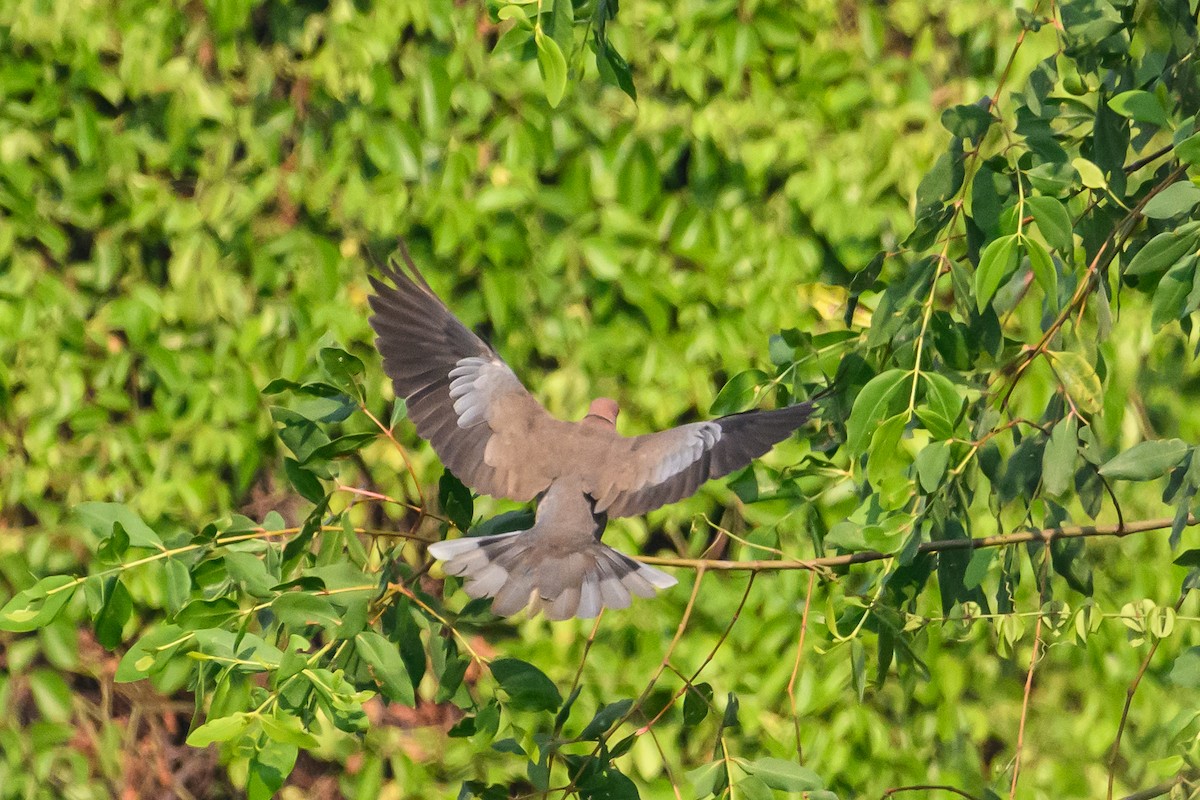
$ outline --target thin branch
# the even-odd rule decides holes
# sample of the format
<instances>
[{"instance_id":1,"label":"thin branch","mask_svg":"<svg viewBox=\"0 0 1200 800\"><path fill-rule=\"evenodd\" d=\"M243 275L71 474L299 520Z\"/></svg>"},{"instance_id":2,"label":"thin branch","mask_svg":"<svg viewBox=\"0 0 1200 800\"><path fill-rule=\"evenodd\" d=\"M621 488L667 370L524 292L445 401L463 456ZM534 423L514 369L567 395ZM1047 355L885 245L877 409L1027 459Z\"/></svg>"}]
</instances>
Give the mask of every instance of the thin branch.
<instances>
[{"instance_id":1,"label":"thin branch","mask_svg":"<svg viewBox=\"0 0 1200 800\"><path fill-rule=\"evenodd\" d=\"M664 654L660 663L646 687L623 717L610 727L608 733L601 738L589 756L594 759L606 744L610 737L635 715L640 712L643 705L649 697L662 674L668 667L670 659L690 621L704 576L704 570L702 566L697 573L690 597L678 624L676 631ZM577 776L562 788L562 798L565 800L576 789Z\"/></svg>"},{"instance_id":2,"label":"thin branch","mask_svg":"<svg viewBox=\"0 0 1200 800\"><path fill-rule=\"evenodd\" d=\"M676 693L669 703L665 704L655 717L636 732L639 736L650 730L655 723L690 689L694 688L694 683L701 673L715 656L717 652L724 643L742 613L753 586L755 576L752 572L742 597L729 622L715 644L701 664L693 673L690 679L685 677L671 667L685 683Z\"/></svg>"},{"instance_id":3,"label":"thin branch","mask_svg":"<svg viewBox=\"0 0 1200 800\"><path fill-rule=\"evenodd\" d=\"M678 781L672 771L666 754L656 734L650 729L650 736L655 746L658 751L663 768L666 773L675 796L676 800L683 800L683 796L680 790Z\"/></svg>"},{"instance_id":4,"label":"thin branch","mask_svg":"<svg viewBox=\"0 0 1200 800\"><path fill-rule=\"evenodd\" d=\"M1167 145L1152 153L1125 166L1124 169L1126 173L1131 173L1142 167L1147 165L1170 153L1174 150L1174 145Z\"/></svg>"},{"instance_id":5,"label":"thin branch","mask_svg":"<svg viewBox=\"0 0 1200 800\"><path fill-rule=\"evenodd\" d=\"M1167 781L1125 796L1122 800L1150 800L1170 793L1172 789L1181 784L1187 784L1191 789L1191 784L1200 777L1200 773L1193 772L1179 774Z\"/></svg>"},{"instance_id":6,"label":"thin branch","mask_svg":"<svg viewBox=\"0 0 1200 800\"><path fill-rule=\"evenodd\" d=\"M962 790L946 785L913 785L909 786L895 787L885 791L880 798L886 799L902 792L917 791L944 791L953 793L969 800L979 800L979 798Z\"/></svg>"},{"instance_id":7,"label":"thin branch","mask_svg":"<svg viewBox=\"0 0 1200 800\"><path fill-rule=\"evenodd\" d=\"M1109 758L1106 796L1107 800L1112 800L1114 788L1116 767L1118 763L1120 745L1127 722L1133 698L1148 667L1162 640L1155 639L1141 664L1135 677L1126 691L1126 695L1117 732L1112 745ZM1184 591L1174 605L1174 610L1178 612L1186 599L1188 593ZM1157 795L1148 795L1152 797Z\"/></svg>"},{"instance_id":8,"label":"thin branch","mask_svg":"<svg viewBox=\"0 0 1200 800\"><path fill-rule=\"evenodd\" d=\"M816 573L810 569L805 601L801 617L800 629L792 672L787 685L787 690L795 732L797 758L801 763L803 759L800 725L794 690L801 662L813 592Z\"/></svg>"},{"instance_id":9,"label":"thin branch","mask_svg":"<svg viewBox=\"0 0 1200 800\"><path fill-rule=\"evenodd\" d=\"M393 429L383 424L370 410L364 402L360 408L392 443L404 462L408 473L415 487L419 501L418 517L412 529L414 532L425 516L425 509L428 504L421 482L418 477L405 447L396 439Z\"/></svg>"},{"instance_id":10,"label":"thin branch","mask_svg":"<svg viewBox=\"0 0 1200 800\"><path fill-rule=\"evenodd\" d=\"M1098 525L1064 526L976 538L941 540L921 543L917 552L924 553L999 547L1036 541L1046 543L1065 539L1099 537L1118 537L1172 528L1175 518L1168 517L1126 523L1122 525ZM644 556L638 558L641 562L658 566L718 571L750 571L755 572L804 569L813 570L866 563L894 558L898 554L875 551L861 551L853 553L807 560L726 560L688 559ZM1190 514L1186 526L1200 525L1200 518Z\"/></svg>"},{"instance_id":11,"label":"thin branch","mask_svg":"<svg viewBox=\"0 0 1200 800\"><path fill-rule=\"evenodd\" d=\"M1034 641L1025 683L1014 758L1012 779L1010 789L1010 800L1015 800L1021 764L1029 703L1032 691L1034 675L1042 644L1042 630L1044 615L1039 613L1036 619ZM1043 548L1039 593L1039 609L1044 605L1049 567L1049 551Z\"/></svg>"},{"instance_id":12,"label":"thin branch","mask_svg":"<svg viewBox=\"0 0 1200 800\"><path fill-rule=\"evenodd\" d=\"M1070 318L1077 306L1081 312L1092 289L1092 282L1119 254L1142 216L1141 212L1149 201L1179 178L1186 170L1186 165L1180 165L1142 197L1138 203L1114 228L1114 233L1102 243L1086 270L1072 297L1056 318L1045 331L1036 345L1024 350L1001 403L1001 409L1005 409L1025 371L1037 358L1045 353L1052 339Z\"/></svg>"}]
</instances>

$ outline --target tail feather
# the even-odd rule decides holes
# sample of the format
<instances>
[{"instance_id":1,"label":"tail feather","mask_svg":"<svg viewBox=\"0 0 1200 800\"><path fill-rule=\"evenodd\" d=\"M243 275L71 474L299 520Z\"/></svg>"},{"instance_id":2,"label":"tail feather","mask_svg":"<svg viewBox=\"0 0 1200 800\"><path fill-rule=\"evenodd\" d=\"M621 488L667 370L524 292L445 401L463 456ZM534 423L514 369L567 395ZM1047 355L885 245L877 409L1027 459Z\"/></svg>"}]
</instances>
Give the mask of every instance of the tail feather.
<instances>
[{"instance_id":1,"label":"tail feather","mask_svg":"<svg viewBox=\"0 0 1200 800\"><path fill-rule=\"evenodd\" d=\"M493 613L507 617L530 605L531 614L542 610L548 619L593 618L604 608L621 609L630 606L631 596L652 597L657 589L669 588L677 582L674 578L597 542L590 543L583 549L560 554L549 547L539 547L539 531L531 530L479 537L471 537L435 543L428 549L433 556L446 562L444 568L447 573L465 578L464 590L472 597L493 597Z\"/></svg>"},{"instance_id":2,"label":"tail feather","mask_svg":"<svg viewBox=\"0 0 1200 800\"><path fill-rule=\"evenodd\" d=\"M479 549L482 542L493 543L499 542L513 538L522 532L518 531L491 536L440 541L429 545L428 550L435 558L445 561L449 561L460 555L466 554Z\"/></svg>"}]
</instances>

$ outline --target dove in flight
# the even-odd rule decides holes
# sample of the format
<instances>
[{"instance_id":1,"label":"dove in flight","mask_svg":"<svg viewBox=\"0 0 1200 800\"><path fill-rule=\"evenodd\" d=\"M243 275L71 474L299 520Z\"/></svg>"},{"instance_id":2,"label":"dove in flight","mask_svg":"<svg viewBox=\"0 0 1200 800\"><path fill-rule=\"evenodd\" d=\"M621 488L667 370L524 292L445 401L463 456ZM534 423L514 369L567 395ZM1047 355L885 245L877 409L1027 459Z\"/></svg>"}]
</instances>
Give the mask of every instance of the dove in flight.
<instances>
[{"instance_id":1,"label":"dove in flight","mask_svg":"<svg viewBox=\"0 0 1200 800\"><path fill-rule=\"evenodd\" d=\"M445 572L465 578L464 590L472 597L493 597L492 612L508 617L530 604L553 620L595 617L602 608L625 609L633 596L648 597L677 583L674 578L601 543L608 518L639 515L694 494L704 482L744 467L807 421L813 413L812 401L774 410L755 410L629 438L617 433L618 404L610 398L593 399L582 421L557 420L530 394L503 359L487 344L463 325L436 295L404 251L405 269L396 264L381 269L387 281L372 275L371 322L384 367L420 436L428 440L447 468L473 491L523 502L537 499L535 521L529 530L441 541L428 547L431 554L445 563Z\"/></svg>"}]
</instances>

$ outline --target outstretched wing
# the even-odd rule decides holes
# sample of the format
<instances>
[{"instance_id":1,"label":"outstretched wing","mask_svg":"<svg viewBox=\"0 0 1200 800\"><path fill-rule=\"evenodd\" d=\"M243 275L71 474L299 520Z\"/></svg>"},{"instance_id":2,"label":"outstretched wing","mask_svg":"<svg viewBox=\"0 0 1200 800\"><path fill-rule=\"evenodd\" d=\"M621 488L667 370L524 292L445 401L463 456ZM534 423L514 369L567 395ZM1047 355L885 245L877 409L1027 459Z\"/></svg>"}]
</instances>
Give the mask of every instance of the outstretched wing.
<instances>
[{"instance_id":1,"label":"outstretched wing","mask_svg":"<svg viewBox=\"0 0 1200 800\"><path fill-rule=\"evenodd\" d=\"M406 400L408 415L421 436L429 441L445 465L467 485L482 493L528 501L547 488L552 478L540 464L521 457L521 446L545 434L557 422L529 393L499 355L461 323L431 289L404 252L407 272L393 265L381 270L391 283L370 275L375 294L369 298L374 313L369 320L377 335L376 345L383 357L384 370L392 379L396 396Z\"/></svg>"},{"instance_id":2,"label":"outstretched wing","mask_svg":"<svg viewBox=\"0 0 1200 800\"><path fill-rule=\"evenodd\" d=\"M627 439L625 464L608 464L595 478L596 513L605 512L611 517L639 515L691 495L705 482L744 467L788 436L811 417L814 404L808 402L780 409L751 411Z\"/></svg>"}]
</instances>

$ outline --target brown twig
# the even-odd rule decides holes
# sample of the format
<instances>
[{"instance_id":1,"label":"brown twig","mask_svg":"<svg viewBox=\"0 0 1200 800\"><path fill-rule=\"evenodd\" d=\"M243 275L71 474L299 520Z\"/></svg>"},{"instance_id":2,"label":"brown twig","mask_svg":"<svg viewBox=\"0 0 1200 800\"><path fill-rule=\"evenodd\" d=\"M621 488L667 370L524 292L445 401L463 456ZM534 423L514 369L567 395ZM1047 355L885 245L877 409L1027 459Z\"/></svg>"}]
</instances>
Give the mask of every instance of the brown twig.
<instances>
[{"instance_id":1,"label":"brown twig","mask_svg":"<svg viewBox=\"0 0 1200 800\"><path fill-rule=\"evenodd\" d=\"M422 485L414 469L406 448L397 440L392 429L384 425L370 410L365 404L360 404L360 408L392 443L404 462L408 473L415 487L419 501L418 517L411 530L415 532L426 515L426 508L428 504Z\"/></svg>"},{"instance_id":2,"label":"brown twig","mask_svg":"<svg viewBox=\"0 0 1200 800\"><path fill-rule=\"evenodd\" d=\"M793 667L786 689L789 700L795 732L797 758L799 762L803 761L800 724L795 695L795 686L801 662L816 575L816 571L810 570L809 575L805 601L801 617L800 628Z\"/></svg>"},{"instance_id":3,"label":"brown twig","mask_svg":"<svg viewBox=\"0 0 1200 800\"><path fill-rule=\"evenodd\" d=\"M1168 517L1126 523L1122 525L1094 525L1070 526L1020 531L1015 533L974 538L942 540L920 543L918 553L926 553L999 547L1036 541L1048 544L1063 539L1101 537L1119 537L1171 528L1175 518ZM749 571L756 572L807 569L814 570L873 562L893 558L897 555L875 551L860 551L854 553L804 560L720 560L655 557L644 556L639 558L641 562L658 566L718 571ZM1190 514L1186 526L1200 525L1200 518Z\"/></svg>"},{"instance_id":4,"label":"brown twig","mask_svg":"<svg viewBox=\"0 0 1200 800\"><path fill-rule=\"evenodd\" d=\"M1029 703L1032 691L1034 675L1042 644L1042 629L1044 614L1039 613L1036 618L1034 642L1024 688L1013 767L1013 772L1010 790L1010 800L1015 800L1021 764ZM1039 592L1039 610L1045 602L1047 580L1049 568L1049 554L1048 549L1043 548Z\"/></svg>"},{"instance_id":5,"label":"brown twig","mask_svg":"<svg viewBox=\"0 0 1200 800\"><path fill-rule=\"evenodd\" d=\"M688 690L693 688L695 681L714 657L716 653L724 643L741 614L749 597L754 581L755 574L752 573L738 606L718 640L700 665L688 679L668 664L666 665L679 675L684 684L676 693L670 702L664 705L662 709L644 726L636 731L639 736L649 731L652 727Z\"/></svg>"},{"instance_id":6,"label":"brown twig","mask_svg":"<svg viewBox=\"0 0 1200 800\"><path fill-rule=\"evenodd\" d=\"M671 656L681 640L695 607L705 570L701 567L697 573L690 597L678 624L676 631L662 658L659 665L645 688L624 716L609 728L609 732L600 739L590 754L593 759L606 744L609 738L636 714L640 712L643 705L649 697L662 673L667 669ZM562 787L562 796L565 800L576 787L576 779L572 778L566 786Z\"/></svg>"}]
</instances>

